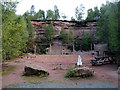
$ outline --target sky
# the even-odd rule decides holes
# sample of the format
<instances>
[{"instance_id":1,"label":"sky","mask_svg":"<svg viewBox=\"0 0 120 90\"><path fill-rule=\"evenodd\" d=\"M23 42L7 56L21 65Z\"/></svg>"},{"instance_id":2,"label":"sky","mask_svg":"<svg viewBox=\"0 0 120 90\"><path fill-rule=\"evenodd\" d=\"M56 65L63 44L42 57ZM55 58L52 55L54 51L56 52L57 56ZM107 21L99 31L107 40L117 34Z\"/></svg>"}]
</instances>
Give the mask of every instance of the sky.
<instances>
[{"instance_id":1,"label":"sky","mask_svg":"<svg viewBox=\"0 0 120 90\"><path fill-rule=\"evenodd\" d=\"M75 18L75 9L78 5L79 8L80 4L84 4L83 5L85 8L84 14L85 13L83 18L85 19L87 16L87 10L91 8L95 8L93 7L98 6L99 9L101 5L106 3L106 1L106 0L20 0L19 4L17 6L16 10L17 10L16 14L21 15L23 15L28 9L28 12L33 4L35 6L35 10L37 13L39 9L44 10L45 12L49 9L54 10L54 5L58 5L57 6L59 10L60 15L62 15L63 12L67 17L67 20L70 20L72 16ZM107 1L111 1L110 2L114 0L108 0Z\"/></svg>"}]
</instances>

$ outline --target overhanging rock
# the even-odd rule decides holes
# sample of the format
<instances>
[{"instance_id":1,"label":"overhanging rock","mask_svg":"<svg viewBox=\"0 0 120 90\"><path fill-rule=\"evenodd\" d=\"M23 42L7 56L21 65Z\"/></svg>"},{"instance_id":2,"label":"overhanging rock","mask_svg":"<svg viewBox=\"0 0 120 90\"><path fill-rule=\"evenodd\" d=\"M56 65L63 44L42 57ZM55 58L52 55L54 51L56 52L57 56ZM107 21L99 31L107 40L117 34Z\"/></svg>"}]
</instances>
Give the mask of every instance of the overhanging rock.
<instances>
[{"instance_id":1,"label":"overhanging rock","mask_svg":"<svg viewBox=\"0 0 120 90\"><path fill-rule=\"evenodd\" d=\"M28 76L31 75L44 75L42 76L46 75L49 75L49 72L44 68L40 66L34 65L26 65L24 69L24 74Z\"/></svg>"}]
</instances>

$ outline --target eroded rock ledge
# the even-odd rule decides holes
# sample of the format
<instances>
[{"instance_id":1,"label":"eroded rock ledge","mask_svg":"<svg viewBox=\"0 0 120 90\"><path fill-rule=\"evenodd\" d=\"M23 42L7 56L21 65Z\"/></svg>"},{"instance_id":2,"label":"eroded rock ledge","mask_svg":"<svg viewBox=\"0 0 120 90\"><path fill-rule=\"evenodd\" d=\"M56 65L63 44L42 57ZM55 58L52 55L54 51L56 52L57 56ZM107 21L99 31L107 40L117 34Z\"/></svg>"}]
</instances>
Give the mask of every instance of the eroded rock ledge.
<instances>
[{"instance_id":1,"label":"eroded rock ledge","mask_svg":"<svg viewBox=\"0 0 120 90\"><path fill-rule=\"evenodd\" d=\"M40 66L36 65L26 65L24 69L24 75L28 76L33 75L37 75L38 76L43 75L41 76L49 75L49 72L44 68Z\"/></svg>"}]
</instances>

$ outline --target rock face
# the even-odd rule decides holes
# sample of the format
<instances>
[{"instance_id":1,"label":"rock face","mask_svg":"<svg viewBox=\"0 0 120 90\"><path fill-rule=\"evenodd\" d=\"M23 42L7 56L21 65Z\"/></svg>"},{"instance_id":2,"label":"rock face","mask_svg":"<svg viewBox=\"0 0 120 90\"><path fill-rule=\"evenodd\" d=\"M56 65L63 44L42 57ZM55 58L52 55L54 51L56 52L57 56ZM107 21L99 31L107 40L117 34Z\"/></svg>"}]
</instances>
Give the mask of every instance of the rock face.
<instances>
[{"instance_id":1,"label":"rock face","mask_svg":"<svg viewBox=\"0 0 120 90\"><path fill-rule=\"evenodd\" d=\"M92 68L86 67L78 67L80 68L75 68L68 71L66 75L66 77L86 77L93 76L94 72Z\"/></svg>"},{"instance_id":2,"label":"rock face","mask_svg":"<svg viewBox=\"0 0 120 90\"><path fill-rule=\"evenodd\" d=\"M62 26L64 26L64 30L67 32L71 31L72 30L74 38L78 38L82 39L83 35L84 37L84 32L88 34L94 34L94 39L96 39L95 32L96 34L96 28L98 28L97 23L97 21L96 20L88 21L84 22L84 23L76 21L71 21L57 20L31 20L32 25L33 23L34 31L34 37L37 43L40 43L41 41L41 39L45 33L45 25L48 24L50 25L51 23L54 27L55 29L55 38L59 37L61 30Z\"/></svg>"},{"instance_id":3,"label":"rock face","mask_svg":"<svg viewBox=\"0 0 120 90\"><path fill-rule=\"evenodd\" d=\"M26 76L33 75L44 75L42 76L46 75L48 75L50 74L46 71L48 70L46 70L42 67L34 65L26 65L24 69L24 75L28 75Z\"/></svg>"}]
</instances>

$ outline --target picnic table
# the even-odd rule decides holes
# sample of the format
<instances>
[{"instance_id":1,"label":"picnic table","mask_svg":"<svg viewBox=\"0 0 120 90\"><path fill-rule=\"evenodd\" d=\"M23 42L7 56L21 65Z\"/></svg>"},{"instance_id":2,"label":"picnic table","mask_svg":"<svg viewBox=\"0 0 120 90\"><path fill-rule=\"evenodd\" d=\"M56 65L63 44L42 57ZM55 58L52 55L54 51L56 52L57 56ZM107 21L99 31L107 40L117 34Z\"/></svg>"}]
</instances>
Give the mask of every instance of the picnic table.
<instances>
[{"instance_id":1,"label":"picnic table","mask_svg":"<svg viewBox=\"0 0 120 90\"><path fill-rule=\"evenodd\" d=\"M90 63L93 65L91 66L104 64L107 63L113 63L115 60L115 64L116 62L115 58L114 60L113 57L106 56L103 56L99 57L95 57L94 61L93 58Z\"/></svg>"}]
</instances>

